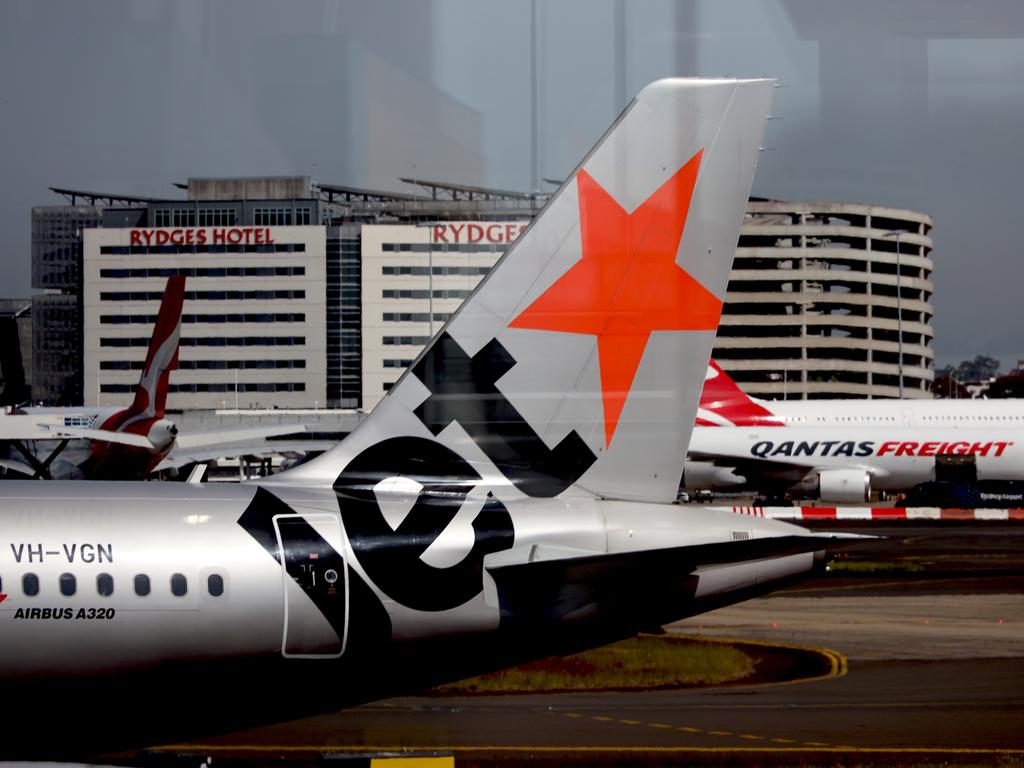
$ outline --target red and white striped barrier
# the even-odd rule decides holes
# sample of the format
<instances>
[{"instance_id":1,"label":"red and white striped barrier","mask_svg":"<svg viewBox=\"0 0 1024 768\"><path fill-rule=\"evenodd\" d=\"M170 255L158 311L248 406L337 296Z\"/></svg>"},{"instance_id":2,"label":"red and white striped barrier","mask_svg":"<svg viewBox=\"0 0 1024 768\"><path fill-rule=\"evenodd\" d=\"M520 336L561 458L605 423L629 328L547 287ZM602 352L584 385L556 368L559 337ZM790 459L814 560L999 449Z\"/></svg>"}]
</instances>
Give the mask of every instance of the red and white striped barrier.
<instances>
[{"instance_id":1,"label":"red and white striped barrier","mask_svg":"<svg viewBox=\"0 0 1024 768\"><path fill-rule=\"evenodd\" d=\"M1000 509L958 509L927 507L907 508L885 507L772 507L740 506L731 508L733 513L751 516L787 520L872 520L876 521L907 520L984 521L1024 521L1024 508Z\"/></svg>"}]
</instances>

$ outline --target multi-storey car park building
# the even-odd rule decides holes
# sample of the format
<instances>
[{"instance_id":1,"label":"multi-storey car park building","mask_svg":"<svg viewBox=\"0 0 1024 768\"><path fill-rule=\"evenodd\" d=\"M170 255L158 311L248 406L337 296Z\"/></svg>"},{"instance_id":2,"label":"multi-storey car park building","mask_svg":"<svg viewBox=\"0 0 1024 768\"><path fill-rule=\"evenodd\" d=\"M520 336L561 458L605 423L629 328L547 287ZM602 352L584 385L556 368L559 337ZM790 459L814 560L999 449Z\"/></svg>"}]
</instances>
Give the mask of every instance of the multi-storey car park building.
<instances>
[{"instance_id":1,"label":"multi-storey car park building","mask_svg":"<svg viewBox=\"0 0 1024 768\"><path fill-rule=\"evenodd\" d=\"M32 298L33 329L31 390L35 400L53 403L80 404L82 400L81 353L82 349L82 309L81 304L83 231L98 226L102 220L103 208L96 205L76 205L77 199L72 199L72 205L37 207L32 209L32 287L46 291ZM92 203L99 202L94 196Z\"/></svg>"},{"instance_id":2,"label":"multi-storey car park building","mask_svg":"<svg viewBox=\"0 0 1024 768\"><path fill-rule=\"evenodd\" d=\"M312 183L308 178L189 179L187 200L150 200L56 190L69 197L73 205L33 211L34 240L54 221L51 273L65 270L56 298L69 306L51 322L36 315L35 338L63 338L67 347L84 319L84 364L78 363L78 387L84 379L84 402L125 403L137 380L163 286L170 272L184 272L188 276L179 370L172 377L171 408L313 407L363 408L369 411L550 196L405 180L423 193L403 194ZM925 214L859 205L751 201L729 287L715 354L725 368L752 393L771 397L899 396L901 376L906 397L925 396L931 377L931 220ZM64 370L38 368L49 357L34 354L35 375L50 384L35 399L51 399ZM80 352L49 355L70 368L82 359ZM89 215L72 226L63 220Z\"/></svg>"},{"instance_id":3,"label":"multi-storey car park building","mask_svg":"<svg viewBox=\"0 0 1024 768\"><path fill-rule=\"evenodd\" d=\"M19 405L31 399L27 384L31 379L31 338L32 334L31 317L32 299L0 299L0 407Z\"/></svg>"},{"instance_id":4,"label":"multi-storey car park building","mask_svg":"<svg viewBox=\"0 0 1024 768\"><path fill-rule=\"evenodd\" d=\"M929 397L933 371L931 217L914 211L856 204L750 201L741 234L714 351L716 359L750 394L773 398L896 397Z\"/></svg>"}]
</instances>

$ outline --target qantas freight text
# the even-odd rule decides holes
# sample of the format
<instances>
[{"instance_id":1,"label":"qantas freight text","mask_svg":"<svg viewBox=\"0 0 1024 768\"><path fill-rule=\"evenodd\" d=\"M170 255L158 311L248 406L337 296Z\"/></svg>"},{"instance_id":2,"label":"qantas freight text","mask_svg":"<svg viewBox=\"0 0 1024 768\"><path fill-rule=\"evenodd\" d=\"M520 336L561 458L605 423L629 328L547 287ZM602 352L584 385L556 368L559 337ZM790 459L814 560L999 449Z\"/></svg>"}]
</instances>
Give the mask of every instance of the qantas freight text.
<instances>
[{"instance_id":1,"label":"qantas freight text","mask_svg":"<svg viewBox=\"0 0 1024 768\"><path fill-rule=\"evenodd\" d=\"M1002 456L1005 450L1013 445L1014 441L996 441L980 442L958 441L943 442L935 441L886 441L879 444L874 441L784 441L777 443L768 440L755 443L750 447L751 454L760 458L775 456L795 457L802 456L861 456L929 457L941 455L951 455Z\"/></svg>"}]
</instances>

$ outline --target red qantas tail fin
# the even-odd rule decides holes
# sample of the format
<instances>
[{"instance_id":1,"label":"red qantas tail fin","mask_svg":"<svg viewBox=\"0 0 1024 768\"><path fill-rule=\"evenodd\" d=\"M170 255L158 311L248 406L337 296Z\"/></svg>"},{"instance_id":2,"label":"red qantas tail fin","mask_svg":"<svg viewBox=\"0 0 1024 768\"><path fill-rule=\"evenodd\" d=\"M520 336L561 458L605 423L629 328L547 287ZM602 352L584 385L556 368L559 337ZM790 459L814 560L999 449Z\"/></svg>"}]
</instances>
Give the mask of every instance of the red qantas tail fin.
<instances>
[{"instance_id":1,"label":"red qantas tail fin","mask_svg":"<svg viewBox=\"0 0 1024 768\"><path fill-rule=\"evenodd\" d=\"M178 350L185 281L185 276L175 275L169 277L133 404L128 409L130 417L142 415L152 418L162 418L165 413L169 373L178 367Z\"/></svg>"},{"instance_id":2,"label":"red qantas tail fin","mask_svg":"<svg viewBox=\"0 0 1024 768\"><path fill-rule=\"evenodd\" d=\"M784 422L773 414L762 402L751 398L721 369L715 361L711 359L707 370L707 374L702 393L696 422L697 426L783 426Z\"/></svg>"}]
</instances>

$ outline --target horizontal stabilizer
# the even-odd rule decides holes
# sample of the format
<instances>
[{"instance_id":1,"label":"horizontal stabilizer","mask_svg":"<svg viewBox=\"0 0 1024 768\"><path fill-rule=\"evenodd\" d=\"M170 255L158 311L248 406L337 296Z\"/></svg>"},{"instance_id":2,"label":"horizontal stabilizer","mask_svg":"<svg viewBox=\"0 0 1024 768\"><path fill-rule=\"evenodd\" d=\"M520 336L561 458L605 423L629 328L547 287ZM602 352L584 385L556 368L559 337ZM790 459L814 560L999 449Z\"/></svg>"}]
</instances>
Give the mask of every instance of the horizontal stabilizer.
<instances>
[{"instance_id":1,"label":"horizontal stabilizer","mask_svg":"<svg viewBox=\"0 0 1024 768\"><path fill-rule=\"evenodd\" d=\"M600 615L631 615L639 622L660 624L678 617L678 606L693 599L697 586L699 569L838 549L872 537L856 534L806 533L648 550L620 552L498 566L486 569L494 580L504 621L529 623L588 619Z\"/></svg>"}]
</instances>

